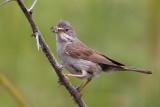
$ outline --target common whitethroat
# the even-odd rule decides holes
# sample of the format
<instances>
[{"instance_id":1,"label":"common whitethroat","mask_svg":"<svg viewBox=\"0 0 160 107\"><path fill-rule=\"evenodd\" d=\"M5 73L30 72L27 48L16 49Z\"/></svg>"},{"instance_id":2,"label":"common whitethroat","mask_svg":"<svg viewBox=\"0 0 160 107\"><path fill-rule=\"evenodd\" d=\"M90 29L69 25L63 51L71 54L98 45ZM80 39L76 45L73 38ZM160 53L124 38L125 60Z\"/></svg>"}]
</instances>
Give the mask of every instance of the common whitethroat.
<instances>
[{"instance_id":1,"label":"common whitethroat","mask_svg":"<svg viewBox=\"0 0 160 107\"><path fill-rule=\"evenodd\" d=\"M83 79L87 79L87 81L83 86L79 88L79 92L90 82L92 78L98 76L101 72L105 72L107 73L117 71L134 71L147 74L152 74L152 72L148 70L134 68L125 66L125 65L118 62L112 59L111 59L104 55L96 51L89 48L78 39L74 30L70 24L70 23L66 21L60 20L60 21L57 26L58 27L52 28L54 27L51 28L54 33L56 33L57 49L58 55L60 60L62 64L71 74L65 74L65 75L68 80L68 76L78 77L79 78Z\"/></svg>"}]
</instances>

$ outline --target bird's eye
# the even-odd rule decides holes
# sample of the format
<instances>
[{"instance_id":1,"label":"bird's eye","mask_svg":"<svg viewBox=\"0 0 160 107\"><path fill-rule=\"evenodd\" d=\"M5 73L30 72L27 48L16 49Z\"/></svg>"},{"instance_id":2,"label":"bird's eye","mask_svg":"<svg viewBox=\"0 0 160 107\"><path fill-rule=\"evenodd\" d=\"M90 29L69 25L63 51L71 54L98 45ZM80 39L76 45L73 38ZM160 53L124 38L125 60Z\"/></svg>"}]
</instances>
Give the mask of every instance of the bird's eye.
<instances>
[{"instance_id":1,"label":"bird's eye","mask_svg":"<svg viewBox=\"0 0 160 107\"><path fill-rule=\"evenodd\" d=\"M68 31L70 29L65 29L65 31Z\"/></svg>"}]
</instances>

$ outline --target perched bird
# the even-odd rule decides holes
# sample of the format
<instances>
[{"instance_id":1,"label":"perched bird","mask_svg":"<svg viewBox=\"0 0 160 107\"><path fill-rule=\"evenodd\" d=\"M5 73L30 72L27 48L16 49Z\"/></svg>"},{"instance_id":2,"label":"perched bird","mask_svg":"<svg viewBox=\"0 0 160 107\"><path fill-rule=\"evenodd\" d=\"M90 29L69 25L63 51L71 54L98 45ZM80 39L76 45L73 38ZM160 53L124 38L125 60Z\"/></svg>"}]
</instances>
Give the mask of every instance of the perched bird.
<instances>
[{"instance_id":1,"label":"perched bird","mask_svg":"<svg viewBox=\"0 0 160 107\"><path fill-rule=\"evenodd\" d=\"M108 72L106 73L117 71L134 71L147 74L152 74L152 72L147 70L134 68L128 67L112 59L111 59L104 55L96 51L89 48L78 39L74 30L70 24L70 23L66 21L60 20L60 21L57 26L58 27L52 28L52 30L55 34L56 32L57 49L58 55L60 60L62 64L71 74L65 74L66 78L69 76L77 77L83 79L87 79L87 82L78 90L79 92L90 82L92 78L97 76L102 72Z\"/></svg>"}]
</instances>

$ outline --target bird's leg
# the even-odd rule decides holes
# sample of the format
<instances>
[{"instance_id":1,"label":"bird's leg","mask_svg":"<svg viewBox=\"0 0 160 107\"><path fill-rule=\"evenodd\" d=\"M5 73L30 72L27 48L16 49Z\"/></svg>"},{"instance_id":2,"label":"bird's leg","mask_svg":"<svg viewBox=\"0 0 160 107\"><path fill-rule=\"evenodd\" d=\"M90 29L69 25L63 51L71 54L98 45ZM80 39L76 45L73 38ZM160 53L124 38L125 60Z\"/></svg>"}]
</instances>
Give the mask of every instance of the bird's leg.
<instances>
[{"instance_id":1,"label":"bird's leg","mask_svg":"<svg viewBox=\"0 0 160 107\"><path fill-rule=\"evenodd\" d=\"M84 70L82 70L82 75L72 74L65 74L66 79L69 80L68 76L79 77L79 78L83 78L87 76L87 72ZM92 78L89 78L85 84L81 87L79 88L81 89L78 89L79 94L83 88L90 82Z\"/></svg>"},{"instance_id":2,"label":"bird's leg","mask_svg":"<svg viewBox=\"0 0 160 107\"><path fill-rule=\"evenodd\" d=\"M69 80L68 76L79 77L79 78L83 78L87 76L87 72L84 70L82 70L82 74L81 75L73 74L65 74L66 79Z\"/></svg>"},{"instance_id":3,"label":"bird's leg","mask_svg":"<svg viewBox=\"0 0 160 107\"><path fill-rule=\"evenodd\" d=\"M91 78L90 77L87 81L78 91L80 93L83 88L93 79Z\"/></svg>"}]
</instances>

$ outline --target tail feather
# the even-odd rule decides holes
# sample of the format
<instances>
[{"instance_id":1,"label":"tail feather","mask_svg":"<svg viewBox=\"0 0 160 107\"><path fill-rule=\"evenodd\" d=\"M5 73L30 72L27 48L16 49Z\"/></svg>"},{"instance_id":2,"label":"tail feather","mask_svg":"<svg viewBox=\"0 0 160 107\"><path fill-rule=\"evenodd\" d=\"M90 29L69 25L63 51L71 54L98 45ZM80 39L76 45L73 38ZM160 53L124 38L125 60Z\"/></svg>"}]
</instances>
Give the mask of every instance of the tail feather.
<instances>
[{"instance_id":1,"label":"tail feather","mask_svg":"<svg viewBox=\"0 0 160 107\"><path fill-rule=\"evenodd\" d=\"M125 70L134 71L144 73L148 74L152 74L152 72L148 70L140 69L129 67L123 66L122 68Z\"/></svg>"}]
</instances>

